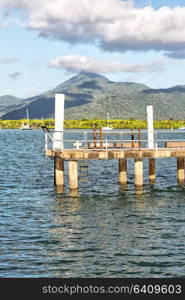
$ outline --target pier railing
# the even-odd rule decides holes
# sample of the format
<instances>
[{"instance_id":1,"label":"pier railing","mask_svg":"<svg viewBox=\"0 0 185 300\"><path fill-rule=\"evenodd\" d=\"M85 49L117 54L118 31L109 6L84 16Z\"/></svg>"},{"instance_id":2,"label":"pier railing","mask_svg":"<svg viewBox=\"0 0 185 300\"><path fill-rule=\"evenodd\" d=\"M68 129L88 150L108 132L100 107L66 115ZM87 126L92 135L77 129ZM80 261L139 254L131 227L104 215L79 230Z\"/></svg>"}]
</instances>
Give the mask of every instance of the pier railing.
<instances>
[{"instance_id":1,"label":"pier railing","mask_svg":"<svg viewBox=\"0 0 185 300\"><path fill-rule=\"evenodd\" d=\"M48 129L44 127L43 129L45 133L45 150L57 150L56 145L61 145L60 149L64 150L67 149L77 149L92 150L92 151L96 150L123 149L132 148L137 149L148 148L149 143L148 138L148 130L144 129L143 130L137 129L131 130L125 129L127 130L118 129L108 131L108 130L105 131L101 129L92 130L86 129L88 130L65 130L61 132ZM185 148L185 131L177 130L153 130L154 142L154 149L163 148Z\"/></svg>"}]
</instances>

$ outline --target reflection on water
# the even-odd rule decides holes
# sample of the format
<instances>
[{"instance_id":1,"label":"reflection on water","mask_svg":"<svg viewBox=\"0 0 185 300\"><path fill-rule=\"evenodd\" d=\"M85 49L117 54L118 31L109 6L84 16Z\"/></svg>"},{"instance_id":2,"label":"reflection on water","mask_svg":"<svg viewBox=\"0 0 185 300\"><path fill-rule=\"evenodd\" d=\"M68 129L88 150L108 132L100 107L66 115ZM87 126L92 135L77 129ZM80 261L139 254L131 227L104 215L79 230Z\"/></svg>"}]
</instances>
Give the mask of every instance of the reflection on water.
<instances>
[{"instance_id":1,"label":"reflection on water","mask_svg":"<svg viewBox=\"0 0 185 300\"><path fill-rule=\"evenodd\" d=\"M44 156L44 138L42 132L38 131L22 132L24 131L0 130L1 155L0 202L1 200L0 239L1 244L0 253L0 277L124 277L183 277L185 273L185 256L184 252L185 224L184 216L185 206L185 185L176 183L176 163L174 159L156 160L156 179L155 184L150 184L148 178L148 163L144 160L144 187L140 189L135 189L133 176L134 172L133 160L128 160L128 186L121 187L118 182L118 164L116 160L100 161L92 161L88 166L88 170L85 177L87 181L79 181L79 192L69 192L67 171L68 163L65 161L65 190L53 187L53 161Z\"/></svg>"},{"instance_id":2,"label":"reflection on water","mask_svg":"<svg viewBox=\"0 0 185 300\"><path fill-rule=\"evenodd\" d=\"M55 190L56 194L63 194L64 192L64 187L62 186L55 186Z\"/></svg>"}]
</instances>

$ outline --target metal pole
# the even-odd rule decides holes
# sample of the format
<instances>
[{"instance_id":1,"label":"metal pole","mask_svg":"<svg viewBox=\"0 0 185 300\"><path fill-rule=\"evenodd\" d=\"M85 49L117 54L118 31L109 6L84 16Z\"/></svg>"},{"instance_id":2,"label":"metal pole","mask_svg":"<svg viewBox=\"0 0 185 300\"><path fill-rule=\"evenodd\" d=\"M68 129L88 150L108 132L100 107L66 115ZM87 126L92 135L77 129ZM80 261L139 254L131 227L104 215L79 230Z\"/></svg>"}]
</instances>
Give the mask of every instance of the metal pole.
<instances>
[{"instance_id":1,"label":"metal pole","mask_svg":"<svg viewBox=\"0 0 185 300\"><path fill-rule=\"evenodd\" d=\"M87 149L88 147L88 143L87 132L84 132L84 144Z\"/></svg>"},{"instance_id":2,"label":"metal pole","mask_svg":"<svg viewBox=\"0 0 185 300\"><path fill-rule=\"evenodd\" d=\"M46 130L45 132L45 151L49 150L48 149L48 135Z\"/></svg>"},{"instance_id":3,"label":"metal pole","mask_svg":"<svg viewBox=\"0 0 185 300\"><path fill-rule=\"evenodd\" d=\"M96 137L97 139L96 127L94 127L93 130L93 136L94 148L96 148Z\"/></svg>"},{"instance_id":4,"label":"metal pole","mask_svg":"<svg viewBox=\"0 0 185 300\"><path fill-rule=\"evenodd\" d=\"M103 132L101 127L100 130L100 148L103 148Z\"/></svg>"},{"instance_id":5,"label":"metal pole","mask_svg":"<svg viewBox=\"0 0 185 300\"><path fill-rule=\"evenodd\" d=\"M141 148L141 130L142 129L138 128L138 147Z\"/></svg>"},{"instance_id":6,"label":"metal pole","mask_svg":"<svg viewBox=\"0 0 185 300\"><path fill-rule=\"evenodd\" d=\"M134 136L132 128L131 131L131 141L132 139L131 144L132 149L134 146Z\"/></svg>"}]
</instances>

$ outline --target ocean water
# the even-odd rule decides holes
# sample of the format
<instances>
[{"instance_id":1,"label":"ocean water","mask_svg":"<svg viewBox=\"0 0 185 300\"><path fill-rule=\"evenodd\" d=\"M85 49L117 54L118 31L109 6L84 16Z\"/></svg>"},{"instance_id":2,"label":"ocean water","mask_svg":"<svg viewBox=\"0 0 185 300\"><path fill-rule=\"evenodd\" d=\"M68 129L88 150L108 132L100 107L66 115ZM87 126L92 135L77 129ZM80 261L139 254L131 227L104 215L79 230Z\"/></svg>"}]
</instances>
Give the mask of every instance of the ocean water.
<instances>
[{"instance_id":1,"label":"ocean water","mask_svg":"<svg viewBox=\"0 0 185 300\"><path fill-rule=\"evenodd\" d=\"M67 162L65 162L65 192L57 191L53 185L53 160L44 156L44 135L42 131L0 130L0 147L1 151L0 162L0 277L55 277L59 278L104 277L118 278L137 277L185 277L185 186L176 184L176 159L157 159L156 164L156 184L150 185L148 181L148 174L147 161L144 161L144 187L140 190L134 190L133 163L132 159L128 160L128 167L129 171L128 184L125 189L121 189L118 183L118 160L89 161L88 168L79 168L79 191L71 194L68 188Z\"/></svg>"}]
</instances>

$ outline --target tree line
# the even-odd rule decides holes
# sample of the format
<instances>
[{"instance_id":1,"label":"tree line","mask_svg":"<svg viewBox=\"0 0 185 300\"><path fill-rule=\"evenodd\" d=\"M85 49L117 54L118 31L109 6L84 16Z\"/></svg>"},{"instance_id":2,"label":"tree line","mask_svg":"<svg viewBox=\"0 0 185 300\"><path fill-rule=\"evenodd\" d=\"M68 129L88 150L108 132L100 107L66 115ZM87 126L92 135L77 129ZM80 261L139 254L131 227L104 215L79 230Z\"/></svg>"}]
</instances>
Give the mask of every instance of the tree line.
<instances>
[{"instance_id":1,"label":"tree line","mask_svg":"<svg viewBox=\"0 0 185 300\"><path fill-rule=\"evenodd\" d=\"M64 123L64 128L67 129L93 129L94 127L99 128L106 126L107 126L107 120L99 119L84 119L80 120L65 120ZM114 129L135 129L139 128L142 129L146 129L147 127L147 121L145 120L127 119L121 119L117 120L115 119L109 121L109 126L113 128ZM181 127L185 127L185 121L184 119L182 120L154 120L154 128L157 129L177 129ZM27 123L27 122L26 118L22 120L0 120L0 128L3 129L20 129L22 125ZM29 125L34 129L39 129L43 126L45 126L49 129L53 129L54 127L54 119L46 119L44 120L29 120Z\"/></svg>"}]
</instances>

